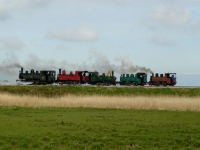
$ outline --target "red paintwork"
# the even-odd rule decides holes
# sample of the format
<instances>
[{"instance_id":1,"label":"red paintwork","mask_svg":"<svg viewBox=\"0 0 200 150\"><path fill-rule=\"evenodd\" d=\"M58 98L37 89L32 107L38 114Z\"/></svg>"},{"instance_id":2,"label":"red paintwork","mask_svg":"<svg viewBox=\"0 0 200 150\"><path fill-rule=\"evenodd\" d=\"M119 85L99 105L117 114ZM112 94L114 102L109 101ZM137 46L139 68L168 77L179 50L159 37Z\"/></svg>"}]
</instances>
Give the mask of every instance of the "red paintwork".
<instances>
[{"instance_id":1,"label":"red paintwork","mask_svg":"<svg viewBox=\"0 0 200 150\"><path fill-rule=\"evenodd\" d=\"M57 79L59 81L63 82L67 81L71 81L80 82L81 80L81 83L86 83L88 78L86 75L84 77L83 75L85 71L75 71L75 73L74 75L72 71L71 70L69 74L66 74L66 72L64 69L61 74L58 74ZM82 80L80 75L80 74L82 74Z\"/></svg>"}]
</instances>

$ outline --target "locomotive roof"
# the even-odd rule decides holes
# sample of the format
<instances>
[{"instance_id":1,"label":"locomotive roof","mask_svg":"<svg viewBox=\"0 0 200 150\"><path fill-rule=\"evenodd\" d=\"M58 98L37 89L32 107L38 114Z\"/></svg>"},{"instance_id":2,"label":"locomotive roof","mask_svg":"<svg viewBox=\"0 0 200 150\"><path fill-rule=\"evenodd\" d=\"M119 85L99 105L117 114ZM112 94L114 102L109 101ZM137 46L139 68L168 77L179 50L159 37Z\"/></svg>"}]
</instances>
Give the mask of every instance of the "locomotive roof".
<instances>
[{"instance_id":1,"label":"locomotive roof","mask_svg":"<svg viewBox=\"0 0 200 150\"><path fill-rule=\"evenodd\" d=\"M89 71L91 72L87 72L90 73L98 73L98 71Z\"/></svg>"},{"instance_id":2,"label":"locomotive roof","mask_svg":"<svg viewBox=\"0 0 200 150\"><path fill-rule=\"evenodd\" d=\"M136 74L147 74L144 72L139 72Z\"/></svg>"},{"instance_id":3,"label":"locomotive roof","mask_svg":"<svg viewBox=\"0 0 200 150\"><path fill-rule=\"evenodd\" d=\"M57 72L54 70L41 70L40 73L41 71L44 72L46 71L51 72Z\"/></svg>"},{"instance_id":4,"label":"locomotive roof","mask_svg":"<svg viewBox=\"0 0 200 150\"><path fill-rule=\"evenodd\" d=\"M77 72L89 72L87 71L74 71Z\"/></svg>"},{"instance_id":5,"label":"locomotive roof","mask_svg":"<svg viewBox=\"0 0 200 150\"><path fill-rule=\"evenodd\" d=\"M175 73L164 73L167 74L177 74ZM153 72L153 74L154 74L154 73Z\"/></svg>"}]
</instances>

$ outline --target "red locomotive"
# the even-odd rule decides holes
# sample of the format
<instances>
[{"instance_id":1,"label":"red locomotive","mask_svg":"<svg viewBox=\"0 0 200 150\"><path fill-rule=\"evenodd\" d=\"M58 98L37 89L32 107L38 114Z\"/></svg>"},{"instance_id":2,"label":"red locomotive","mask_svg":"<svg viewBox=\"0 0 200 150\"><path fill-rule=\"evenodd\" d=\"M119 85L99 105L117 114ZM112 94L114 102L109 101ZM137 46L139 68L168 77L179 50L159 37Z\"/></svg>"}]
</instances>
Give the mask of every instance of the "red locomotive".
<instances>
[{"instance_id":1,"label":"red locomotive","mask_svg":"<svg viewBox=\"0 0 200 150\"><path fill-rule=\"evenodd\" d=\"M64 69L61 74L61 69L59 69L59 74L57 76L57 81L61 84L83 84L87 83L88 77L86 74L88 71L75 71L75 73L74 75L72 71L71 70L69 74L66 74L66 72Z\"/></svg>"}]
</instances>

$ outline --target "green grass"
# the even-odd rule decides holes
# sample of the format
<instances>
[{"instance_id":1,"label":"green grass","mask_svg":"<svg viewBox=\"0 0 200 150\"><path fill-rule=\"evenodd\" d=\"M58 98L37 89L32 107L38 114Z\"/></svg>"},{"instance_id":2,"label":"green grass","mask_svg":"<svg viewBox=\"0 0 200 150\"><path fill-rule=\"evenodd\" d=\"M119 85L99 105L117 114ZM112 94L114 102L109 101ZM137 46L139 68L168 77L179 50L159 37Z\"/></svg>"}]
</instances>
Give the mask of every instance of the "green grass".
<instances>
[{"instance_id":1,"label":"green grass","mask_svg":"<svg viewBox=\"0 0 200 150\"><path fill-rule=\"evenodd\" d=\"M199 97L200 95L200 88L154 88L134 87L103 87L99 86L95 87L81 86L0 86L0 93L4 92L13 94L24 95L22 94L29 95L39 96L50 97L57 97L66 95L70 94L75 95L92 95L117 96L117 95L124 96L168 96L189 97Z\"/></svg>"},{"instance_id":2,"label":"green grass","mask_svg":"<svg viewBox=\"0 0 200 150\"><path fill-rule=\"evenodd\" d=\"M78 149L83 150L117 149L127 150L136 149L195 149L200 149L200 112L163 111L147 110L132 110L110 109L75 108L34 108L12 107L0 107L0 150L21 149L44 149L48 150L53 149L57 150Z\"/></svg>"}]
</instances>

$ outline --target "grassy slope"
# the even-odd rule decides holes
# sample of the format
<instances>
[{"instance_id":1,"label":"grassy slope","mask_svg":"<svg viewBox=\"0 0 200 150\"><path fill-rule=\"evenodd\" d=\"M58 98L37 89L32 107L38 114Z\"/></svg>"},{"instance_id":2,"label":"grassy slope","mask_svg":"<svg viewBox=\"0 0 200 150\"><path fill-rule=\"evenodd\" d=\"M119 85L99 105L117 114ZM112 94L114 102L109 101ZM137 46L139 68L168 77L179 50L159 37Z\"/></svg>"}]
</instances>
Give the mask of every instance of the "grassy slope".
<instances>
[{"instance_id":1,"label":"grassy slope","mask_svg":"<svg viewBox=\"0 0 200 150\"><path fill-rule=\"evenodd\" d=\"M24 95L22 94L39 96L52 97L61 96L69 94L76 95L104 95L111 96L115 95L128 96L170 96L191 97L199 97L200 95L200 88L154 88L134 87L99 87L101 86L97 87L77 86L0 86L0 92L7 92L13 94L15 94Z\"/></svg>"},{"instance_id":2,"label":"grassy slope","mask_svg":"<svg viewBox=\"0 0 200 150\"><path fill-rule=\"evenodd\" d=\"M11 107L0 107L0 149L60 149L136 149L196 149L200 148L200 134L199 121L200 112L163 111L147 110L130 110L108 109L71 108L33 108Z\"/></svg>"}]
</instances>

